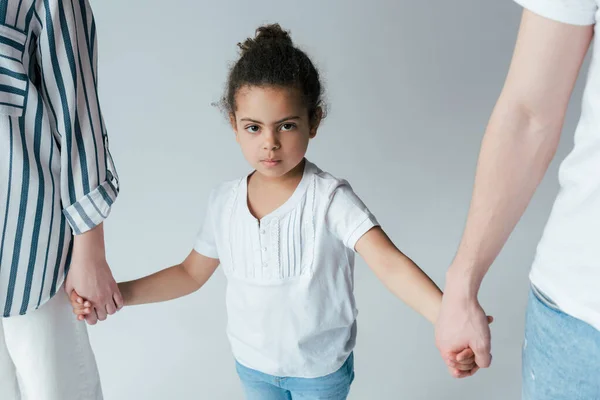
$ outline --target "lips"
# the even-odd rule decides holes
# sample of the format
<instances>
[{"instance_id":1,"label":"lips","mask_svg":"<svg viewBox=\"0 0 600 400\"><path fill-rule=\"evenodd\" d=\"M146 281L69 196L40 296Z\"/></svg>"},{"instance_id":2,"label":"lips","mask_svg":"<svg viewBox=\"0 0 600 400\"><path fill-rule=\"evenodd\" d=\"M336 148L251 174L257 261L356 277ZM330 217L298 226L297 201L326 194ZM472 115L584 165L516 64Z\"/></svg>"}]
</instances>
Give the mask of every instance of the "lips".
<instances>
[{"instance_id":1,"label":"lips","mask_svg":"<svg viewBox=\"0 0 600 400\"><path fill-rule=\"evenodd\" d=\"M261 163L267 166L272 167L278 165L281 161L282 160L266 159L264 160L262 160Z\"/></svg>"}]
</instances>

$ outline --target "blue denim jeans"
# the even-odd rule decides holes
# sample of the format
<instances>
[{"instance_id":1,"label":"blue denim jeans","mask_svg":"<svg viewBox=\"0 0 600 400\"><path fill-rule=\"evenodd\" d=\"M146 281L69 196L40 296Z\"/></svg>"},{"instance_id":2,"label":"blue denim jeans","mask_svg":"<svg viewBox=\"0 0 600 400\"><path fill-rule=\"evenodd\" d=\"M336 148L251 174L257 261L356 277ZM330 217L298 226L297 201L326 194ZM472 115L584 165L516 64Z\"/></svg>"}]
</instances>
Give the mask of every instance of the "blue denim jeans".
<instances>
[{"instance_id":1,"label":"blue denim jeans","mask_svg":"<svg viewBox=\"0 0 600 400\"><path fill-rule=\"evenodd\" d=\"M522 400L600 400L600 332L592 326L561 311L553 301L536 288L532 288L529 295L523 351L522 376L523 381Z\"/></svg>"},{"instance_id":2,"label":"blue denim jeans","mask_svg":"<svg viewBox=\"0 0 600 400\"><path fill-rule=\"evenodd\" d=\"M351 354L342 367L335 372L325 376L316 378L277 377L259 372L236 363L236 368L242 382L247 400L345 400L349 393L351 384L354 379L354 371L353 354Z\"/></svg>"}]
</instances>

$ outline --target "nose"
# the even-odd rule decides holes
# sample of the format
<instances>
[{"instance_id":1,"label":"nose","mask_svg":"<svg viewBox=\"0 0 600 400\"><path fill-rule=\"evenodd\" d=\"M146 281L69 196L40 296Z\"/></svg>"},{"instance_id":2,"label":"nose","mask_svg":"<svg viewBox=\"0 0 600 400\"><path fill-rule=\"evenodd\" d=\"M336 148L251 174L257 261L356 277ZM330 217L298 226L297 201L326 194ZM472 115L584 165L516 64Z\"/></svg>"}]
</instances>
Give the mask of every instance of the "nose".
<instances>
[{"instance_id":1,"label":"nose","mask_svg":"<svg viewBox=\"0 0 600 400\"><path fill-rule=\"evenodd\" d=\"M265 130L264 138L263 149L268 151L275 150L279 149L281 146L278 136L273 131L269 130Z\"/></svg>"}]
</instances>

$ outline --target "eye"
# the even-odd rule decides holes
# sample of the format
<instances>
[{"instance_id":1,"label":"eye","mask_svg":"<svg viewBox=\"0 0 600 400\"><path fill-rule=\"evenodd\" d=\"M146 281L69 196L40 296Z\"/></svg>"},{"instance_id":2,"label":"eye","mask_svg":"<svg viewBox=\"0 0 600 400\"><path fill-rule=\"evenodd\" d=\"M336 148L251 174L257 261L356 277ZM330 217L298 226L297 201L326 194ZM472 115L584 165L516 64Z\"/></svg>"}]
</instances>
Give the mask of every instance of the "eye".
<instances>
[{"instance_id":1,"label":"eye","mask_svg":"<svg viewBox=\"0 0 600 400\"><path fill-rule=\"evenodd\" d=\"M245 128L247 132L254 134L259 132L260 128L258 125L250 125Z\"/></svg>"},{"instance_id":2,"label":"eye","mask_svg":"<svg viewBox=\"0 0 600 400\"><path fill-rule=\"evenodd\" d=\"M286 123L282 125L281 128L282 131L290 131L296 128L296 125L292 123Z\"/></svg>"}]
</instances>

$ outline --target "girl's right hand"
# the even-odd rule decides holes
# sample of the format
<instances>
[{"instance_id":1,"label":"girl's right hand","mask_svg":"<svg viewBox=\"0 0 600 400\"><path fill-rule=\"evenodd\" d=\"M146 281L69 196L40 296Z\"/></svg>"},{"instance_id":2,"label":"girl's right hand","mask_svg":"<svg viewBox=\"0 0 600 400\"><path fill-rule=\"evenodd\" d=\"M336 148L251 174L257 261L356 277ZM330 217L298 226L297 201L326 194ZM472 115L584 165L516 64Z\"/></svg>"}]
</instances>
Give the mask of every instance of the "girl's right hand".
<instances>
[{"instance_id":1,"label":"girl's right hand","mask_svg":"<svg viewBox=\"0 0 600 400\"><path fill-rule=\"evenodd\" d=\"M73 313L77 316L77 320L82 321L84 320L86 315L90 314L92 310L92 306L89 301L81 297L77 294L75 290L72 290L70 297L71 304L73 308Z\"/></svg>"},{"instance_id":2,"label":"girl's right hand","mask_svg":"<svg viewBox=\"0 0 600 400\"><path fill-rule=\"evenodd\" d=\"M480 368L475 361L475 355L474 351L470 348L464 349L453 357L449 357L446 361L450 374L456 378L462 378L474 375ZM494 319L492 316L487 316L488 325L492 323Z\"/></svg>"}]
</instances>

